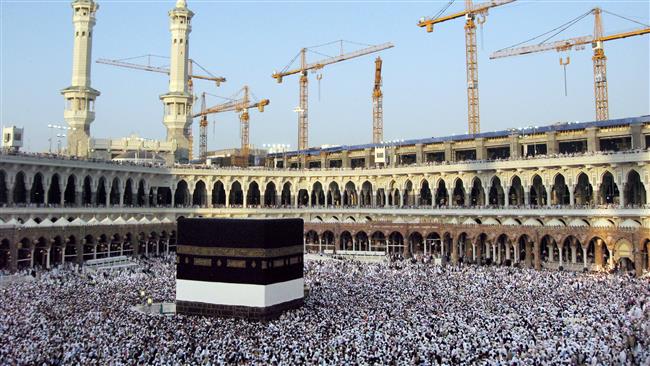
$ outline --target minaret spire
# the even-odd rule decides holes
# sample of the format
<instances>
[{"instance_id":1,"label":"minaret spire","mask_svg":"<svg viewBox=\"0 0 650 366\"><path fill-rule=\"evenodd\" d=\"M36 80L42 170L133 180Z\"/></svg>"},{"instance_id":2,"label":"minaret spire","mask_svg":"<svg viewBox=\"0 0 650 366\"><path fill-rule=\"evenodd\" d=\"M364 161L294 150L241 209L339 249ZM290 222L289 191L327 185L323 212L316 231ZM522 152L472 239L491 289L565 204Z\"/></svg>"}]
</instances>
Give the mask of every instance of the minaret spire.
<instances>
[{"instance_id":1,"label":"minaret spire","mask_svg":"<svg viewBox=\"0 0 650 366\"><path fill-rule=\"evenodd\" d=\"M64 118L71 129L68 132L68 155L87 157L89 153L88 149L90 136L90 124L95 120L94 103L96 98L101 93L91 87L91 59L93 28L95 24L95 14L100 6L92 0L74 0L71 4L73 11L74 37L72 77L71 86L61 91L66 103Z\"/></svg>"},{"instance_id":2,"label":"minaret spire","mask_svg":"<svg viewBox=\"0 0 650 366\"><path fill-rule=\"evenodd\" d=\"M167 140L176 144L175 161L184 162L189 160L189 152L190 144L188 131L192 121L191 115L193 98L189 91L188 84L188 51L189 35L191 31L191 20L194 14L187 8L185 0L176 0L176 7L169 11L171 38L171 55L169 79L169 91L160 97L164 105L164 117L163 122L167 130Z\"/></svg>"}]
</instances>

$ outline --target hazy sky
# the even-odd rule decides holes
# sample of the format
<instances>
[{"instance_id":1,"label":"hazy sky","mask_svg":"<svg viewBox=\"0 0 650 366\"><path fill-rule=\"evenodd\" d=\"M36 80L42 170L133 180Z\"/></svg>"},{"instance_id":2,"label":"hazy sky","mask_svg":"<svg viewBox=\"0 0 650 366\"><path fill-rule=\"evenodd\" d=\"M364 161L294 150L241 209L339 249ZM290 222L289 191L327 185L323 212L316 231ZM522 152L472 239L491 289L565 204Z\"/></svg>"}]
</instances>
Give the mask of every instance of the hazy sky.
<instances>
[{"instance_id":1,"label":"hazy sky","mask_svg":"<svg viewBox=\"0 0 650 366\"><path fill-rule=\"evenodd\" d=\"M432 34L416 26L419 17L435 15L449 1L211 1L187 0L193 13L190 56L213 73L229 79L218 89L211 83L197 80L195 91L230 96L247 83L257 97L272 100L264 113L251 112L251 143L259 146L265 143L284 143L296 148L297 132L298 76L287 77L281 85L270 77L274 70L280 70L304 47L341 39L370 44L393 42L396 47L383 52L384 132L385 140L416 138L464 133L467 129L464 23L462 18L438 25ZM650 1L519 1L491 10L482 32L478 29L481 131L555 123L559 121L589 121L595 119L591 49L570 52L571 62L567 69L568 96L564 96L563 71L557 59L565 54L549 52L489 61L489 53L546 32L598 6L648 25ZM59 91L70 84L72 45L72 13L69 1L0 1L1 122L25 127L26 144L30 150L47 151L50 123L62 124L64 101ZM325 67L320 87L320 101L315 75L310 73L309 104L309 145L368 143L371 139L371 93L374 75L374 54ZM92 86L102 93L96 101L96 119L91 127L92 137L123 137L135 132L144 137L164 139L163 110L159 96L167 91L167 75L92 63ZM169 55L168 11L176 0L159 1L101 0L94 34L93 57L118 59L146 54ZM650 114L650 35L606 43L611 119ZM239 146L239 122L235 112L210 116L209 149ZM629 30L641 26L604 13L605 34ZM588 17L554 39L593 34L593 16ZM465 2L457 0L447 12L460 10ZM320 49L323 54L336 54L337 47ZM322 56L310 53L308 61L315 61ZM210 98L208 104L220 103L220 99ZM198 122L193 131L198 137Z\"/></svg>"}]
</instances>

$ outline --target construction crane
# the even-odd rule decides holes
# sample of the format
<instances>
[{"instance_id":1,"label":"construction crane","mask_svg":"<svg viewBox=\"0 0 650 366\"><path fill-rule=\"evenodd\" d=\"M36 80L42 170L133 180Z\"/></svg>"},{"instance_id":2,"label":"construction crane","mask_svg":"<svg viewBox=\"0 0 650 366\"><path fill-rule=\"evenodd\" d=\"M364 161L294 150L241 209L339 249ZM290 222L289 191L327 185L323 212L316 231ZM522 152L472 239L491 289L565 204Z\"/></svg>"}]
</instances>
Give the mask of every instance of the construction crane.
<instances>
[{"instance_id":1,"label":"construction crane","mask_svg":"<svg viewBox=\"0 0 650 366\"><path fill-rule=\"evenodd\" d=\"M477 49L476 34L476 23L481 24L485 23L488 13L488 9L514 2L516 0L494 0L480 4L474 5L472 0L465 0L465 10L445 16L441 15L455 0L451 0L436 16L429 18L421 18L417 25L420 27L425 27L427 32L432 32L435 24L444 22L462 17L466 18L465 27L466 59L467 89L468 105L468 134L476 134L480 132L479 102L478 79Z\"/></svg>"},{"instance_id":2,"label":"construction crane","mask_svg":"<svg viewBox=\"0 0 650 366\"><path fill-rule=\"evenodd\" d=\"M558 31L539 44L520 47L510 47L495 52L489 57L493 59L554 50L559 52L568 51L572 49L584 49L584 45L591 44L593 52L594 89L595 97L596 120L609 120L607 76L606 75L606 58L603 45L604 42L642 35L650 33L650 27L644 24L631 20L638 24L644 25L645 27L630 31L607 35L603 35L602 14L603 10L599 8L593 8L588 12L548 32L524 42L523 43L542 37L556 31ZM584 36L546 43L543 42L565 30L590 14L594 14L594 34L591 36ZM605 11L603 11L609 14L628 20L630 19ZM560 63L564 66L569 62L561 58Z\"/></svg>"},{"instance_id":3,"label":"construction crane","mask_svg":"<svg viewBox=\"0 0 650 366\"><path fill-rule=\"evenodd\" d=\"M129 58L113 60L101 58L96 60L97 63L104 64L126 68L136 69L146 71L161 73L169 75L169 69L165 67L151 65L151 58L169 58L164 56L150 55L137 56ZM215 82L218 88L222 82L226 82L226 78L222 77L218 77L213 75L191 59L187 61L192 65L196 65L209 75L196 75L190 72L188 76L190 80L193 79L197 79L211 81ZM145 57L148 59L147 65L132 63L126 61ZM191 65L188 70L192 69Z\"/></svg>"},{"instance_id":4,"label":"construction crane","mask_svg":"<svg viewBox=\"0 0 650 366\"><path fill-rule=\"evenodd\" d=\"M294 111L298 112L298 150L303 150L308 148L308 79L307 75L309 70L315 71L323 68L328 65L350 59L381 51L395 46L391 43L386 43L368 47L347 53L343 53L343 40L341 40L314 47L303 48L282 71L273 73L272 77L276 79L278 83L282 83L283 78L290 75L300 74L299 84L300 88L299 99L299 107ZM340 43L341 47L341 53L337 56L330 57L311 63L307 63L306 56L307 52L319 47L332 44L334 43ZM300 66L291 70L290 68L293 63L300 56ZM315 53L322 54L320 52Z\"/></svg>"},{"instance_id":5,"label":"construction crane","mask_svg":"<svg viewBox=\"0 0 650 366\"><path fill-rule=\"evenodd\" d=\"M232 111L239 113L240 125L241 155L244 161L247 163L250 149L249 136L249 116L248 109L257 108L260 112L264 112L264 107L270 104L269 99L262 99L258 102L254 102L250 100L250 92L249 87L245 85L242 89L226 102L207 108L205 102L206 92L202 93L201 100L201 112L193 115L193 118L201 117L200 126L200 144L199 149L200 157L203 161L207 155L207 128L208 124L207 115ZM241 97L237 98L240 94Z\"/></svg>"},{"instance_id":6,"label":"construction crane","mask_svg":"<svg viewBox=\"0 0 650 366\"><path fill-rule=\"evenodd\" d=\"M163 58L167 59L169 57L149 54L145 55L127 58L114 60L101 58L96 60L97 63L110 65L120 67L140 70L161 73L169 75L170 71L168 68L164 67L151 65L151 58ZM211 81L215 82L216 86L219 87L221 83L226 81L226 78L215 76L195 61L191 59L188 59L188 86L190 95L192 95L195 100L193 89L193 79L197 79ZM184 129L184 135L188 138L189 144L189 159L191 162L193 151L193 140L191 124ZM202 69L209 76L201 75L197 75L193 73L193 66L195 65ZM146 65L129 62L126 61L144 58L148 59Z\"/></svg>"},{"instance_id":7,"label":"construction crane","mask_svg":"<svg viewBox=\"0 0 650 366\"><path fill-rule=\"evenodd\" d=\"M377 144L383 141L383 94L381 90L382 82L381 74L382 62L382 58L377 57L375 61L375 73L374 86L372 95L373 107L373 143Z\"/></svg>"}]
</instances>

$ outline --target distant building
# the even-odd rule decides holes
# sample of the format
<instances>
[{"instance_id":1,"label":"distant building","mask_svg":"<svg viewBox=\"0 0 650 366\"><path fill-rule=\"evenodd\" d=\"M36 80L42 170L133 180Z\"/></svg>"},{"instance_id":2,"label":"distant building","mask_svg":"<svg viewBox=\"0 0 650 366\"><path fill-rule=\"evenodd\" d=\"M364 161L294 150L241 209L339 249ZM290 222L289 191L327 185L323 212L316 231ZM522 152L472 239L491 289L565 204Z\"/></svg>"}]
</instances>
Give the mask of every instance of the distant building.
<instances>
[{"instance_id":1,"label":"distant building","mask_svg":"<svg viewBox=\"0 0 650 366\"><path fill-rule=\"evenodd\" d=\"M10 126L2 129L2 150L7 151L17 152L23 145L23 128L19 128L15 126Z\"/></svg>"},{"instance_id":2,"label":"distant building","mask_svg":"<svg viewBox=\"0 0 650 366\"><path fill-rule=\"evenodd\" d=\"M207 152L206 164L210 165L226 167L229 166L264 166L267 150L263 149L250 148L247 164L244 164L244 158L242 157L240 148L231 148L229 149L222 149Z\"/></svg>"},{"instance_id":3,"label":"distant building","mask_svg":"<svg viewBox=\"0 0 650 366\"><path fill-rule=\"evenodd\" d=\"M169 164L174 162L174 157L175 145L173 142L153 140L142 138L135 134L130 136L121 138L109 139L92 139L89 141L90 149L90 156L97 159L109 160L126 159L145 157L151 158L156 161L160 159Z\"/></svg>"}]
</instances>

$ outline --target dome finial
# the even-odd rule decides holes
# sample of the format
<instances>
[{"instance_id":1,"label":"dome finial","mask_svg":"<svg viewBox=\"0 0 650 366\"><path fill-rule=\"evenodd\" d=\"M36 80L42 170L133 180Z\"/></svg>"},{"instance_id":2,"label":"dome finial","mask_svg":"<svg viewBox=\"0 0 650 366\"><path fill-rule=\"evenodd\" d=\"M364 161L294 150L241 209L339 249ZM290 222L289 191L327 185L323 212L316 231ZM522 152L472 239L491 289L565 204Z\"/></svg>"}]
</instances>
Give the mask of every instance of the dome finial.
<instances>
[{"instance_id":1,"label":"dome finial","mask_svg":"<svg viewBox=\"0 0 650 366\"><path fill-rule=\"evenodd\" d=\"M187 7L186 2L185 0L177 0L176 5L177 8L185 8Z\"/></svg>"}]
</instances>

